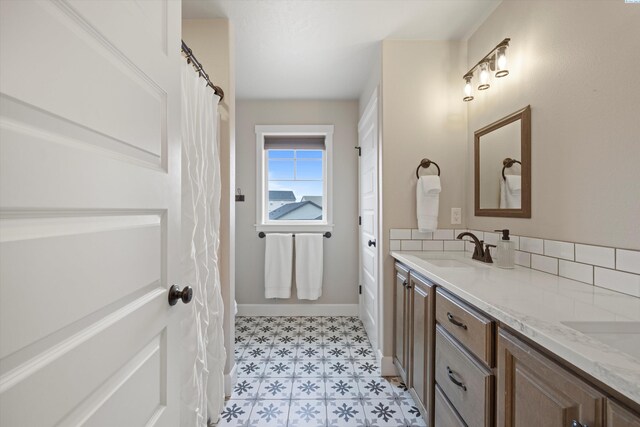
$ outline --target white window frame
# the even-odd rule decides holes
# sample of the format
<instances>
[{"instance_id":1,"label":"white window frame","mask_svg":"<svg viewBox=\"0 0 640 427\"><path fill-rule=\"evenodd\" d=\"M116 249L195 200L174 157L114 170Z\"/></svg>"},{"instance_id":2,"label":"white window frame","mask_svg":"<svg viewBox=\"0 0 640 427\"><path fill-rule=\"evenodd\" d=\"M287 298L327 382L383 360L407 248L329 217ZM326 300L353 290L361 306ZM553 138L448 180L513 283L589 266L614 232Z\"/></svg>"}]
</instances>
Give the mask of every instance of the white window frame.
<instances>
[{"instance_id":1,"label":"white window frame","mask_svg":"<svg viewBox=\"0 0 640 427\"><path fill-rule=\"evenodd\" d=\"M333 230L333 159L332 152L334 125L255 125L256 141L256 231L291 232L324 232ZM268 201L268 178L267 155L264 145L265 136L324 136L325 142L325 148L323 152L323 220L269 220Z\"/></svg>"}]
</instances>

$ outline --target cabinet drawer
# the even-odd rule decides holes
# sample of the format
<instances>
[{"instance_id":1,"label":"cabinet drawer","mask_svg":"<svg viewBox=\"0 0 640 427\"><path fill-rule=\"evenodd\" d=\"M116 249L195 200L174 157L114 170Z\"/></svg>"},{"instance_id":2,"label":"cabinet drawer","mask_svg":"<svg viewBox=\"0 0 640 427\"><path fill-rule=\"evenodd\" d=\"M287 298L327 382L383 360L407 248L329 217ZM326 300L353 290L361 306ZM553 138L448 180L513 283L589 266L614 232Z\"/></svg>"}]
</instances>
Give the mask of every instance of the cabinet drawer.
<instances>
[{"instance_id":1,"label":"cabinet drawer","mask_svg":"<svg viewBox=\"0 0 640 427\"><path fill-rule=\"evenodd\" d=\"M436 340L435 380L446 396L469 427L483 427L491 425L492 417L493 376L489 370L478 362L447 334L442 326L436 325Z\"/></svg>"},{"instance_id":2,"label":"cabinet drawer","mask_svg":"<svg viewBox=\"0 0 640 427\"><path fill-rule=\"evenodd\" d=\"M438 289L436 299L436 321L453 336L481 360L485 362L489 367L494 367L494 357L493 350L494 346L493 337L493 321L482 315L475 310L448 294Z\"/></svg>"},{"instance_id":3,"label":"cabinet drawer","mask_svg":"<svg viewBox=\"0 0 640 427\"><path fill-rule=\"evenodd\" d=\"M434 427L467 427L464 423L444 394L438 385L435 385L434 423Z\"/></svg>"}]
</instances>

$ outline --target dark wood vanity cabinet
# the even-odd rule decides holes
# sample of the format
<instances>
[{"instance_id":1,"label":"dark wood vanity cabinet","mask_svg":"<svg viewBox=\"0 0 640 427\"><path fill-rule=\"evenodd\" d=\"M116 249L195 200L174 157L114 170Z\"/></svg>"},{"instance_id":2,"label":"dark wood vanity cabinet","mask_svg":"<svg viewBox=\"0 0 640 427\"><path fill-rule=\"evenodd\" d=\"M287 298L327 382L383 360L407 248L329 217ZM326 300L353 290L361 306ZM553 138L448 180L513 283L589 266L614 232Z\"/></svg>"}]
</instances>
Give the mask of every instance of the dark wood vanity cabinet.
<instances>
[{"instance_id":1,"label":"dark wood vanity cabinet","mask_svg":"<svg viewBox=\"0 0 640 427\"><path fill-rule=\"evenodd\" d=\"M468 427L485 427L492 426L494 421L494 377L493 372L494 322L473 308L442 289L436 290L435 318L436 325L435 340L435 369L434 374L435 382L443 394L442 398L446 400ZM436 407L435 416L440 417Z\"/></svg>"},{"instance_id":2,"label":"dark wood vanity cabinet","mask_svg":"<svg viewBox=\"0 0 640 427\"><path fill-rule=\"evenodd\" d=\"M433 284L418 275L411 273L401 265L396 265L394 291L394 363L400 376L410 390L419 409L425 420L429 420L433 399L433 344L435 288Z\"/></svg>"},{"instance_id":3,"label":"dark wood vanity cabinet","mask_svg":"<svg viewBox=\"0 0 640 427\"><path fill-rule=\"evenodd\" d=\"M554 427L575 426L601 427L603 425L605 397L602 393L505 330L501 328L498 333L498 350L497 421L499 426L512 427L521 427L533 425Z\"/></svg>"},{"instance_id":4,"label":"dark wood vanity cabinet","mask_svg":"<svg viewBox=\"0 0 640 427\"><path fill-rule=\"evenodd\" d=\"M634 414L612 400L607 400L606 417L606 427L640 427L640 416Z\"/></svg>"},{"instance_id":5,"label":"dark wood vanity cabinet","mask_svg":"<svg viewBox=\"0 0 640 427\"><path fill-rule=\"evenodd\" d=\"M480 310L400 264L396 264L394 290L394 363L414 398L428 426L440 427L640 427L640 408L635 404L610 391L606 392L591 384L592 380L563 364L556 358ZM629 409L614 399L625 402Z\"/></svg>"},{"instance_id":6,"label":"dark wood vanity cabinet","mask_svg":"<svg viewBox=\"0 0 640 427\"><path fill-rule=\"evenodd\" d=\"M434 320L435 286L420 276L410 273L411 310L410 357L409 357L411 393L424 419L429 420L433 405L433 377L434 357L433 353L434 345Z\"/></svg>"},{"instance_id":7,"label":"dark wood vanity cabinet","mask_svg":"<svg viewBox=\"0 0 640 427\"><path fill-rule=\"evenodd\" d=\"M409 348L410 326L409 322L410 306L409 270L400 264L396 264L395 271L394 294L394 355L393 360L400 376L407 386L410 387L408 374L409 360Z\"/></svg>"}]
</instances>

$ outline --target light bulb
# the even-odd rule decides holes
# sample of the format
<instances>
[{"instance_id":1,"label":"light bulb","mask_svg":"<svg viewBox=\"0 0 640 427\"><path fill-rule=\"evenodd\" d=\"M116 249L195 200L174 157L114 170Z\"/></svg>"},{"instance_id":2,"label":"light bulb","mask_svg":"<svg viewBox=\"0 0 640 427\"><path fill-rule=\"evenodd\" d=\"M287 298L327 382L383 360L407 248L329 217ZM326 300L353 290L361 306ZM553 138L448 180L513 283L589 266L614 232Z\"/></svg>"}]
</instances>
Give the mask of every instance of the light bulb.
<instances>
[{"instance_id":1,"label":"light bulb","mask_svg":"<svg viewBox=\"0 0 640 427\"><path fill-rule=\"evenodd\" d=\"M506 68L507 60L505 55L503 54L498 56L498 68L500 69L504 69Z\"/></svg>"},{"instance_id":2,"label":"light bulb","mask_svg":"<svg viewBox=\"0 0 640 427\"><path fill-rule=\"evenodd\" d=\"M496 63L497 69L495 76L498 78L506 76L509 74L507 67L506 46L504 46L499 48L496 55L497 59Z\"/></svg>"},{"instance_id":3,"label":"light bulb","mask_svg":"<svg viewBox=\"0 0 640 427\"><path fill-rule=\"evenodd\" d=\"M464 95L463 101L467 102L473 100L474 98L472 95L472 91L473 89L471 83L471 76L465 76L465 80L466 82L464 88Z\"/></svg>"},{"instance_id":4,"label":"light bulb","mask_svg":"<svg viewBox=\"0 0 640 427\"><path fill-rule=\"evenodd\" d=\"M489 80L490 74L489 69L489 65L487 61L480 63L480 75L479 77L480 81L480 85L478 86L478 90L485 90L489 88L490 87Z\"/></svg>"}]
</instances>

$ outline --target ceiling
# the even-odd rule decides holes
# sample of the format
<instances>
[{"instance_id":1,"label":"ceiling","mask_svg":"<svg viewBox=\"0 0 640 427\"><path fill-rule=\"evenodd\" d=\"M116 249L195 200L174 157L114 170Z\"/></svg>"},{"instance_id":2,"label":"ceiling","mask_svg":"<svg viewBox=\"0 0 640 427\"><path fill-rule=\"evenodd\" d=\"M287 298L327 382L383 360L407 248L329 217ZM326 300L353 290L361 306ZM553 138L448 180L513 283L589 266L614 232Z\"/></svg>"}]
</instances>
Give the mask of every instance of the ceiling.
<instances>
[{"instance_id":1,"label":"ceiling","mask_svg":"<svg viewBox=\"0 0 640 427\"><path fill-rule=\"evenodd\" d=\"M234 27L236 44L236 97L242 99L357 99L370 75L382 39L450 40L465 39L478 27L502 0L183 0L183 18L228 18Z\"/></svg>"}]
</instances>

